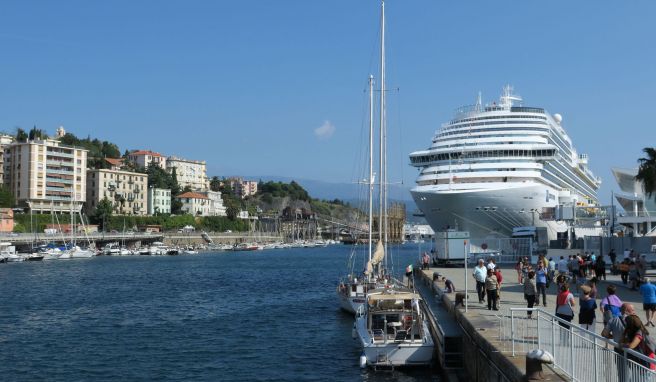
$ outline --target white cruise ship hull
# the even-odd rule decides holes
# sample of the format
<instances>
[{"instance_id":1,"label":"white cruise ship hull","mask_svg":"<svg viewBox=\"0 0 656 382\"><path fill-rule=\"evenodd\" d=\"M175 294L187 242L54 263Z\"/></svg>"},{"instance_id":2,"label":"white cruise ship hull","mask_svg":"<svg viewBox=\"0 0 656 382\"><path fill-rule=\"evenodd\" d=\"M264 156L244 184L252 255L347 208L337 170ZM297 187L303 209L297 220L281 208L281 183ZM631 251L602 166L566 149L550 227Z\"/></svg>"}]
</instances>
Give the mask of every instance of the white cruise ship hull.
<instances>
[{"instance_id":1,"label":"white cruise ship hull","mask_svg":"<svg viewBox=\"0 0 656 382\"><path fill-rule=\"evenodd\" d=\"M542 221L539 214L543 207L556 207L556 191L544 185L533 183L490 183L488 188L479 188L450 190L442 185L438 186L429 185L415 187L410 191L419 209L423 212L428 223L435 231L439 231L456 227L460 230L469 231L472 237L485 237L495 233L505 236L511 236L513 228L521 226L547 226L550 239L556 239L556 232L563 232L568 229L567 225L561 222L549 221ZM547 194L553 196L547 200Z\"/></svg>"}]
</instances>

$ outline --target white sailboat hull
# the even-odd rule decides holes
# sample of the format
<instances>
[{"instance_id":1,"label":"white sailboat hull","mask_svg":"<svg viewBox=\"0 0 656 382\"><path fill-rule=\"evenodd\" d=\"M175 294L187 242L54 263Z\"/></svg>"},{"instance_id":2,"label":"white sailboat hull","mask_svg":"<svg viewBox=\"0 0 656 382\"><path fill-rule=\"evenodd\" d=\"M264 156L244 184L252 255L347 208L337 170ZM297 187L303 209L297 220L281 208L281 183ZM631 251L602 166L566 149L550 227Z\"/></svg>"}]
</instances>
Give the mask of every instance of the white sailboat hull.
<instances>
[{"instance_id":1,"label":"white sailboat hull","mask_svg":"<svg viewBox=\"0 0 656 382\"><path fill-rule=\"evenodd\" d=\"M418 339L413 342L405 341L400 343L390 339L387 343L374 342L366 327L366 316L364 315L356 319L355 327L363 350L363 354L366 358L367 365L372 366L393 366L395 367L429 365L432 363L434 348L434 344L425 323L422 325L424 333L422 339Z\"/></svg>"},{"instance_id":2,"label":"white sailboat hull","mask_svg":"<svg viewBox=\"0 0 656 382\"><path fill-rule=\"evenodd\" d=\"M96 255L91 251L87 250L76 250L71 253L71 258L90 258Z\"/></svg>"},{"instance_id":3,"label":"white sailboat hull","mask_svg":"<svg viewBox=\"0 0 656 382\"><path fill-rule=\"evenodd\" d=\"M338 292L340 303L340 307L345 311L354 314L364 305L365 301L365 297L353 296L346 296L345 294Z\"/></svg>"}]
</instances>

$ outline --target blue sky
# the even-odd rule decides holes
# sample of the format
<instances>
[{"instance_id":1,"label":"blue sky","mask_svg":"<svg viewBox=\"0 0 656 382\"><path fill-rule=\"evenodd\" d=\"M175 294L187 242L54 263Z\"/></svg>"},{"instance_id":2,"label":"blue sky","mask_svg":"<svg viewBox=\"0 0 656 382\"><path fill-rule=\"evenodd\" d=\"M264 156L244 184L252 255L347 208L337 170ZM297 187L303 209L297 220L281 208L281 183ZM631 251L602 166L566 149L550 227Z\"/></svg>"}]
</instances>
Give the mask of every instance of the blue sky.
<instances>
[{"instance_id":1,"label":"blue sky","mask_svg":"<svg viewBox=\"0 0 656 382\"><path fill-rule=\"evenodd\" d=\"M367 74L376 73L379 1L239 0L233 1L3 1L0 11L0 131L37 126L52 133L59 124L79 136L91 136L116 142L123 150L141 148L207 161L209 175L277 175L337 182L352 182L362 142ZM435 130L451 117L456 106L473 103L479 90L486 102L496 100L504 84L511 83L529 106L540 106L563 115L563 123L579 152L589 154L591 167L604 181L599 197L606 204L614 187L610 166L634 167L643 147L656 144L656 126L652 124L653 97L656 92L656 55L654 48L656 3L648 1L615 2L531 1L480 2L412 1L390 0L386 3L388 28L388 87L400 89L389 94L390 181L412 184L417 171L407 165L409 152L427 147Z\"/></svg>"}]
</instances>

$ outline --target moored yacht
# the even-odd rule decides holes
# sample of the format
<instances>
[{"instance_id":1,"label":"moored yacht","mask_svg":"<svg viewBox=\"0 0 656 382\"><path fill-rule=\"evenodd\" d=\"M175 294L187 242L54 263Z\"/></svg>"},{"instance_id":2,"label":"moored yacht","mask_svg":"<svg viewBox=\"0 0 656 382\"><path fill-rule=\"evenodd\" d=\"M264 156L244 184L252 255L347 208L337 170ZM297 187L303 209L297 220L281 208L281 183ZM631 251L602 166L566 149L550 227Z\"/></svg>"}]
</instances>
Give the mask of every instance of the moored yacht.
<instances>
[{"instance_id":1,"label":"moored yacht","mask_svg":"<svg viewBox=\"0 0 656 382\"><path fill-rule=\"evenodd\" d=\"M434 345L425 317L425 313L420 306L421 296L413 291L397 287L395 288L383 288L368 292L366 299L366 304L358 310L354 327L354 332L357 336L363 349L361 360L361 366L388 367L430 365L433 357Z\"/></svg>"}]
</instances>

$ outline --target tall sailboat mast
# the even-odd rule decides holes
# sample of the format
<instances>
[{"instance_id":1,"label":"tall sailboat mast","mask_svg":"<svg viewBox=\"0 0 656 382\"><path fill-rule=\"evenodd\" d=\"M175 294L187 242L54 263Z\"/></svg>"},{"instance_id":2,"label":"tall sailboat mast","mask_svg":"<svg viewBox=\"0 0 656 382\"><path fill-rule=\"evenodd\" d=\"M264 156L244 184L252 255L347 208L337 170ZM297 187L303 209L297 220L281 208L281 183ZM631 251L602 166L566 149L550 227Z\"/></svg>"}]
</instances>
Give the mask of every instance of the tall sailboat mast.
<instances>
[{"instance_id":1,"label":"tall sailboat mast","mask_svg":"<svg viewBox=\"0 0 656 382\"><path fill-rule=\"evenodd\" d=\"M380 60L380 84L379 129L380 130L379 137L380 140L379 145L380 146L379 153L379 216L378 223L379 239L385 246L383 231L384 227L383 216L384 211L383 206L385 197L384 192L385 169L384 166L384 149L385 109L385 17L384 0L381 0L381 31Z\"/></svg>"},{"instance_id":2,"label":"tall sailboat mast","mask_svg":"<svg viewBox=\"0 0 656 382\"><path fill-rule=\"evenodd\" d=\"M369 173L368 208L369 219L368 246L368 259L370 263L372 259L373 221L373 191L374 185L373 162L373 146L374 132L373 123L374 125L373 116L373 75L369 75L369 80Z\"/></svg>"}]
</instances>

